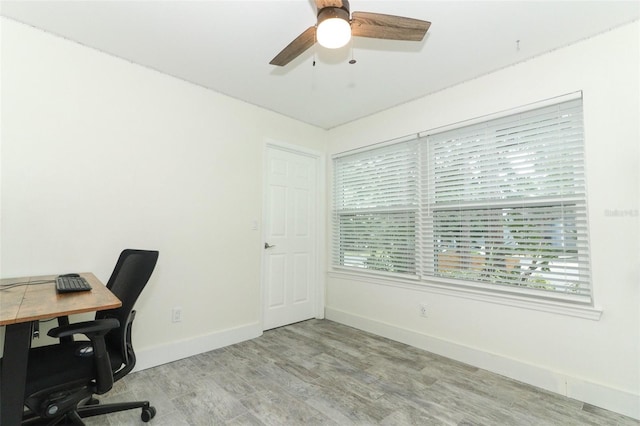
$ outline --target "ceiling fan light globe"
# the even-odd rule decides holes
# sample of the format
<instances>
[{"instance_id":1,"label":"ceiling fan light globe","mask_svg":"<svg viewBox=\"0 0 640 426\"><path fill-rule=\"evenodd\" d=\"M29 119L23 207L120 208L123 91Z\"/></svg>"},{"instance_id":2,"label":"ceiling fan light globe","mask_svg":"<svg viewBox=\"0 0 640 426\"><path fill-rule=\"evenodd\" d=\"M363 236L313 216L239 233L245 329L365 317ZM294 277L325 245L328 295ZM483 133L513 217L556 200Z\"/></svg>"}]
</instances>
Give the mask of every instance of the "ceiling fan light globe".
<instances>
[{"instance_id":1,"label":"ceiling fan light globe","mask_svg":"<svg viewBox=\"0 0 640 426\"><path fill-rule=\"evenodd\" d=\"M331 18L321 21L317 28L317 40L320 45L326 48L335 49L345 46L351 38L351 28L349 22L341 18Z\"/></svg>"}]
</instances>

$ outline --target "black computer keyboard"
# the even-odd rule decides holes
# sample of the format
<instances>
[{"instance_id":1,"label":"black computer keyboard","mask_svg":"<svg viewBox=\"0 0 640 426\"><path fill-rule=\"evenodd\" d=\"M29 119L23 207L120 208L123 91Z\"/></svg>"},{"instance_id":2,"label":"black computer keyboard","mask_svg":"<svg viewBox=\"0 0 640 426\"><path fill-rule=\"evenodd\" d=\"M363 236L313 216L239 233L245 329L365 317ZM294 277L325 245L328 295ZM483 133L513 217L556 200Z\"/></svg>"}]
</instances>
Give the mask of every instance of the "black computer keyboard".
<instances>
[{"instance_id":1,"label":"black computer keyboard","mask_svg":"<svg viewBox=\"0 0 640 426\"><path fill-rule=\"evenodd\" d=\"M88 291L92 288L85 278L81 277L67 277L61 276L56 278L56 290L61 293L65 292Z\"/></svg>"}]
</instances>

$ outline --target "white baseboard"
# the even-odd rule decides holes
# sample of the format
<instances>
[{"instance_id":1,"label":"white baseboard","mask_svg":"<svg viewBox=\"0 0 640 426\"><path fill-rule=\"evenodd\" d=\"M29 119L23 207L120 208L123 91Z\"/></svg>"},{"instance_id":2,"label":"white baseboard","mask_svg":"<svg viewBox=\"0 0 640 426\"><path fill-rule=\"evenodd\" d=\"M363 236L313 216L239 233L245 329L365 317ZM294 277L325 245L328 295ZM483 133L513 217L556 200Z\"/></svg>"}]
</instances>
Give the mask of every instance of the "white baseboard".
<instances>
[{"instance_id":1,"label":"white baseboard","mask_svg":"<svg viewBox=\"0 0 640 426\"><path fill-rule=\"evenodd\" d=\"M553 371L545 368L513 359L424 334L413 330L404 329L390 324L327 307L325 313L327 319L382 336L397 341L486 370L556 393L640 420L640 395Z\"/></svg>"},{"instance_id":2,"label":"white baseboard","mask_svg":"<svg viewBox=\"0 0 640 426\"><path fill-rule=\"evenodd\" d=\"M136 366L134 371L142 370L171 362L202 353L238 343L258 337L263 333L261 324L257 322L241 326L187 339L171 342L166 344L153 347L136 350Z\"/></svg>"}]
</instances>

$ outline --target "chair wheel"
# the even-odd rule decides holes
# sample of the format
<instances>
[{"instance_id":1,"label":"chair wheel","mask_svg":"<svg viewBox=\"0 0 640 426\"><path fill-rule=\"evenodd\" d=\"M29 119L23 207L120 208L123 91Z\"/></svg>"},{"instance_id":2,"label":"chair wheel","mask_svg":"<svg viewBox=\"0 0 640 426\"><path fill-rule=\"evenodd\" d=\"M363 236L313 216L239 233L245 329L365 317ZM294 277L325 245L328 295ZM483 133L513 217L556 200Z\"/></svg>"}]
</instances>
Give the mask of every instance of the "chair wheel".
<instances>
[{"instance_id":1,"label":"chair wheel","mask_svg":"<svg viewBox=\"0 0 640 426\"><path fill-rule=\"evenodd\" d=\"M91 397L90 400L89 398L85 404L86 405L96 405L100 404L100 402L97 398Z\"/></svg>"},{"instance_id":2,"label":"chair wheel","mask_svg":"<svg viewBox=\"0 0 640 426\"><path fill-rule=\"evenodd\" d=\"M144 408L142 409L141 418L143 422L148 422L153 418L154 418L156 414L156 408L152 406L147 407L149 408Z\"/></svg>"}]
</instances>

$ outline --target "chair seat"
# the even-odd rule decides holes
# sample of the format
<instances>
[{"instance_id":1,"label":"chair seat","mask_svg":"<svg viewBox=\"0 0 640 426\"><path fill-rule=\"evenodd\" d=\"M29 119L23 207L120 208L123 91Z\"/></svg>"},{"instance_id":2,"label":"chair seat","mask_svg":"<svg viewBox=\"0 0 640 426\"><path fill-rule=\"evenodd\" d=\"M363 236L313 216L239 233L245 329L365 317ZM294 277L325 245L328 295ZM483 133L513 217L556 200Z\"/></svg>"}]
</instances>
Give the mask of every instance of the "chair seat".
<instances>
[{"instance_id":1,"label":"chair seat","mask_svg":"<svg viewBox=\"0 0 640 426\"><path fill-rule=\"evenodd\" d=\"M81 383L87 383L96 377L95 365L93 355L87 356L77 355L82 348L91 347L90 341L80 341L78 342L64 343L32 348L29 353L28 363L27 380L25 392L26 396L32 395L42 390L51 388L63 383L65 388ZM122 365L122 357L119 351L108 350L113 371L117 371Z\"/></svg>"}]
</instances>

